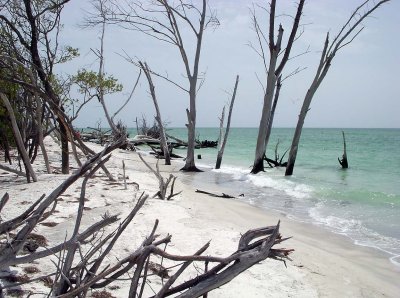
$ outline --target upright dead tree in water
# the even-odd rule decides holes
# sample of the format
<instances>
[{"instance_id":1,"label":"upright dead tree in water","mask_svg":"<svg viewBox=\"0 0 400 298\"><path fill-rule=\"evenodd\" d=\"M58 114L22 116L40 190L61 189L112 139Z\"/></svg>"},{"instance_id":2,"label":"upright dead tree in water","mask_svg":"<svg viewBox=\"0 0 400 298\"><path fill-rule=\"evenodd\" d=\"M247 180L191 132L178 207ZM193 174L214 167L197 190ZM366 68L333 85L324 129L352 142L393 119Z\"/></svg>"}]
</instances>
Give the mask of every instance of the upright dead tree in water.
<instances>
[{"instance_id":1,"label":"upright dead tree in water","mask_svg":"<svg viewBox=\"0 0 400 298\"><path fill-rule=\"evenodd\" d=\"M231 119L233 108L234 102L236 97L237 89L239 81L239 77L237 74L233 93L231 101L229 106L229 110L226 128L225 132L223 135L223 140L222 137L222 132L223 128L224 116L225 106L224 108L221 117L221 125L220 132L219 145L219 149L217 155L216 165L215 168L218 169L220 168L225 147L228 138L230 127Z\"/></svg>"},{"instance_id":2,"label":"upright dead tree in water","mask_svg":"<svg viewBox=\"0 0 400 298\"><path fill-rule=\"evenodd\" d=\"M160 141L162 149L163 154L165 159L165 164L167 165L171 165L170 154L169 149L166 138L165 132L164 125L162 121L161 114L158 104L155 92L155 88L151 77L151 73L149 68L147 64L139 61L139 64L141 68L145 74L149 85L150 94L152 98L156 111L156 116L155 118L157 122L160 129Z\"/></svg>"},{"instance_id":3,"label":"upright dead tree in water","mask_svg":"<svg viewBox=\"0 0 400 298\"><path fill-rule=\"evenodd\" d=\"M108 18L108 23L120 24L125 28L139 31L160 41L165 42L174 46L178 49L185 69L185 76L188 82L188 88L181 85L162 75L153 72L153 74L165 79L189 95L189 107L186 111L188 121L187 125L188 131L188 143L186 161L182 171L199 171L196 166L194 153L195 145L196 111L196 105L197 93L202 84L198 82L203 78L199 72L200 60L203 38L203 34L206 28L219 23L208 7L206 0L202 0L199 5L195 5L193 1L184 1L170 2L166 0L144 1L131 0L122 5L116 2L111 6L113 11ZM194 47L194 53L188 52ZM189 30L183 34L185 29Z\"/></svg>"},{"instance_id":4,"label":"upright dead tree in water","mask_svg":"<svg viewBox=\"0 0 400 298\"><path fill-rule=\"evenodd\" d=\"M327 34L317 70L314 78L305 96L296 127L292 142L285 174L287 176L292 175L297 155L298 147L304 122L307 114L310 109L311 102L316 92L329 70L333 60L338 51L353 41L363 29L362 22L381 5L389 1L390 0L383 0L376 3L372 1L368 0L357 7L343 26L334 40L330 43L329 38L329 32ZM372 4L372 7L367 6Z\"/></svg>"},{"instance_id":5,"label":"upright dead tree in water","mask_svg":"<svg viewBox=\"0 0 400 298\"><path fill-rule=\"evenodd\" d=\"M266 87L264 94L264 99L262 112L259 127L254 162L251 173L255 174L261 171L264 171L264 157L269 138L268 130L272 123L271 110L275 92L276 92L277 81L281 74L290 56L290 53L296 37L301 17L305 0L300 0L299 2L289 38L283 52L280 62L278 60L282 50L283 27L279 24L278 34L275 41L275 24L276 0L272 0L270 4L269 29L268 42L260 27L254 11L253 16L253 22L254 28L258 37L258 41L260 46L260 50L259 54L263 60L265 70L267 74ZM270 54L268 67L266 59L267 60L262 43L268 43L269 53Z\"/></svg>"},{"instance_id":6,"label":"upright dead tree in water","mask_svg":"<svg viewBox=\"0 0 400 298\"><path fill-rule=\"evenodd\" d=\"M348 167L347 153L346 146L345 134L344 131L342 131L344 151L343 152L342 158L341 161L338 157L338 160L343 169L347 169Z\"/></svg>"}]
</instances>

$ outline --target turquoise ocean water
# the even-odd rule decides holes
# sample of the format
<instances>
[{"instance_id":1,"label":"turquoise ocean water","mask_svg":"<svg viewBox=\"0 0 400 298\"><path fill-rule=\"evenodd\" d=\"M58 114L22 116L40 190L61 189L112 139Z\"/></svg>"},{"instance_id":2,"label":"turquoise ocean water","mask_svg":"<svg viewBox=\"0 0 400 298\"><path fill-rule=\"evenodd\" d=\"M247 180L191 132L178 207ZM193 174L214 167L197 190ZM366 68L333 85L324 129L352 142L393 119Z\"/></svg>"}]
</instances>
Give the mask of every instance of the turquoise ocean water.
<instances>
[{"instance_id":1,"label":"turquoise ocean water","mask_svg":"<svg viewBox=\"0 0 400 298\"><path fill-rule=\"evenodd\" d=\"M221 170L213 170L217 153L216 149L196 149L196 156L201 153L202 159L195 162L206 172L193 175L185 175L186 182L200 188L208 183L216 183L224 191L233 195L246 194L241 199L260 208L271 209L284 213L295 220L309 222L349 237L358 245L374 247L387 253L393 263L400 266L400 129L345 129L349 169L342 170L337 159L342 156L343 148L341 129L327 129L307 128L303 131L293 177L284 177L284 168L266 168L266 172L254 175L249 174L254 156L257 128L232 128L225 151ZM280 140L279 151L280 156L290 145L294 130L290 128L275 128L272 132L266 155L273 159L276 142ZM197 133L200 140L217 140L219 132L218 128L198 128ZM188 137L185 128L168 129L169 134L184 140ZM177 150L173 152L185 156L185 150ZM132 128L131 135L136 133Z\"/></svg>"}]
</instances>

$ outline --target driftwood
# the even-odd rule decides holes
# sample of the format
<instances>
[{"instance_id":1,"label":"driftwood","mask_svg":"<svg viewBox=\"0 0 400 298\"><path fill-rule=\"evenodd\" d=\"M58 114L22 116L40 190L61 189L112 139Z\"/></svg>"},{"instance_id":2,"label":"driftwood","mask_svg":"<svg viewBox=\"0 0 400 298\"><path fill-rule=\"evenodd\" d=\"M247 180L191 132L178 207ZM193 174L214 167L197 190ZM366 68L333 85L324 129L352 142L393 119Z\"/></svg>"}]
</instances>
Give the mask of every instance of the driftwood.
<instances>
[{"instance_id":1,"label":"driftwood","mask_svg":"<svg viewBox=\"0 0 400 298\"><path fill-rule=\"evenodd\" d=\"M94 168L96 170L100 167L107 161L109 157L101 158L119 146L121 142L116 142L111 146L107 147L102 151L89 160L79 169L59 186L46 198L42 197L37 201L21 215L7 222L1 223L1 230L5 232L13 230L20 226L23 223L30 223L24 225L18 232L13 239L0 249L0 270L6 266L30 262L36 259L51 255L65 248L68 243L58 245L48 250L39 252L26 256L18 256L18 252L21 250L29 235L40 221L47 216L45 212L47 208L54 204L59 196L79 178L89 172ZM79 241L83 241L99 229L117 220L117 217L107 217L102 221L95 224L80 236ZM70 242L78 241L75 239L71 239Z\"/></svg>"},{"instance_id":2,"label":"driftwood","mask_svg":"<svg viewBox=\"0 0 400 298\"><path fill-rule=\"evenodd\" d=\"M153 83L151 75L151 71L148 66L146 62L142 63L140 60L138 63L140 67L144 72L146 76L149 86L150 93L153 101L156 112L156 116L155 119L157 122L160 129L160 143L166 165L171 165L171 163L168 144L166 138L164 125L162 121L161 114L158 103L155 91L155 87Z\"/></svg>"},{"instance_id":3,"label":"driftwood","mask_svg":"<svg viewBox=\"0 0 400 298\"><path fill-rule=\"evenodd\" d=\"M281 158L278 153L278 148L280 141L279 139L275 147L275 159L271 159L264 155L264 159L268 164L271 168L274 167L286 167L287 163L288 162L283 162L283 159L289 149L287 149L283 154Z\"/></svg>"},{"instance_id":4,"label":"driftwood","mask_svg":"<svg viewBox=\"0 0 400 298\"><path fill-rule=\"evenodd\" d=\"M195 192L199 193L206 194L213 197L228 198L236 198L236 197L223 193L221 194L223 195L220 195L213 193L196 189L197 190Z\"/></svg>"},{"instance_id":5,"label":"driftwood","mask_svg":"<svg viewBox=\"0 0 400 298\"><path fill-rule=\"evenodd\" d=\"M149 170L155 175L158 180L159 184L159 191L154 195L158 197L162 200L170 200L175 196L179 195L182 192L174 193L174 185L177 177L171 174L170 174L168 178L165 178L161 175L158 164L158 161L157 161L155 170L147 163L141 155L142 154L138 154L139 157ZM170 190L170 194L168 195L167 196L168 188L171 183Z\"/></svg>"},{"instance_id":6,"label":"driftwood","mask_svg":"<svg viewBox=\"0 0 400 298\"><path fill-rule=\"evenodd\" d=\"M29 280L2 284L0 288L0 296L4 295L3 291L26 283L52 278L52 288L48 294L59 297L85 297L89 289L98 289L110 285L120 279L130 279L131 283L128 298L142 297L148 280L153 281L160 278L163 282L153 282L151 287L156 297L165 297L178 294L178 297L198 297L229 282L243 271L267 258L285 261L292 249L274 249L273 246L284 241L279 234L279 223L275 226L266 227L248 231L241 236L236 250L226 257L202 255L211 244L207 243L192 255L177 255L169 253L166 248L171 241L171 234L159 239L156 233L159 221L157 219L152 230L139 247L116 259L110 257L114 246L149 197L143 193L127 216L115 229L108 233L104 228L120 221L116 215L105 214L101 220L81 231L81 224L84 213L87 182L94 174L109 158L109 153L121 144L116 143L94 156L49 195L43 196L19 216L9 221L1 223L1 236L6 235L0 244L0 270L6 270L10 265L25 264L43 258L54 256L58 259L55 272ZM63 242L46 249L30 250L24 255L17 254L28 242L29 236L38 223L49 214L50 217L53 212L46 213L47 208L53 204L53 210L58 197L68 189L79 178L84 176L75 223L71 236ZM183 282L176 284L178 277L194 262L197 268L206 268L203 272L199 271L195 277L189 277ZM169 267L150 262L158 257L168 261ZM0 212L10 199L6 193L0 200ZM172 195L175 178L173 179L171 189Z\"/></svg>"},{"instance_id":7,"label":"driftwood","mask_svg":"<svg viewBox=\"0 0 400 298\"><path fill-rule=\"evenodd\" d=\"M7 166L1 165L0 163L0 169L9 172L16 174L19 176L23 176L27 175L25 173L20 171Z\"/></svg>"},{"instance_id":8,"label":"driftwood","mask_svg":"<svg viewBox=\"0 0 400 298\"><path fill-rule=\"evenodd\" d=\"M163 148L159 148L150 144L151 143L143 143L145 144L151 148L153 152L150 152L150 154L155 155L156 158L161 159L165 159L164 149ZM175 148L173 145L169 144L168 145L168 150L169 154L168 154L170 158L183 158L183 157L173 153L173 148Z\"/></svg>"},{"instance_id":9,"label":"driftwood","mask_svg":"<svg viewBox=\"0 0 400 298\"><path fill-rule=\"evenodd\" d=\"M217 148L218 144L218 141L202 140L204 141L196 140L196 144L195 147L196 149L205 148Z\"/></svg>"}]
</instances>

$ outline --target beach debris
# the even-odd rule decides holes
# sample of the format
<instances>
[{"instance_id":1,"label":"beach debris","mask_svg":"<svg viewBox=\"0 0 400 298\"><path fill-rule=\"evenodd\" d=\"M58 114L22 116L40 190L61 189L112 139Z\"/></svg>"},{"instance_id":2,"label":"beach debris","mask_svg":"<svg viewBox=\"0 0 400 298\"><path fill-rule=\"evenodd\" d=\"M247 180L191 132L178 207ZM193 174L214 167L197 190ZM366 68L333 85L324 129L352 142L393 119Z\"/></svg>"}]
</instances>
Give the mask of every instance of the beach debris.
<instances>
[{"instance_id":1,"label":"beach debris","mask_svg":"<svg viewBox=\"0 0 400 298\"><path fill-rule=\"evenodd\" d=\"M161 174L159 169L158 160L156 164L156 169L153 169L150 165L150 164L146 162L144 158L138 153L139 158L140 158L145 165L156 177L159 183L159 191L154 195L160 198L162 200L170 200L175 196L179 195L181 192L174 193L174 187L177 177L171 174L170 174L168 178L164 178ZM167 194L169 186L169 185L171 185L170 188L170 192L168 196Z\"/></svg>"},{"instance_id":2,"label":"beach debris","mask_svg":"<svg viewBox=\"0 0 400 298\"><path fill-rule=\"evenodd\" d=\"M172 254L167 251L172 235L161 236L156 233L159 223L157 218L149 235L134 249L126 247L123 251L127 254L119 256L117 260L110 256L116 253L113 249L115 244L144 205L150 196L144 192L136 199L136 203L122 221L118 216L107 212L97 222L87 223L88 227L81 227L85 213L85 195L89 179L109 160L111 151L119 147L116 143L94 156L85 163L73 174L52 191L49 195L41 197L19 216L0 224L3 245L0 246L0 270L5 270L11 266L22 264L28 265L35 261L39 275L41 271L39 259L54 258L58 261L53 263L56 267L54 272L33 278L24 278L3 283L0 289L0 296L14 287L42 280L51 290L50 294L59 297L68 297L85 296L89 290L96 290L100 297L112 297L104 290L122 279L130 279L130 297L143 297L143 289L150 286L156 297L164 297L176 294L187 297L199 297L229 282L243 271L267 258L285 261L293 250L289 249L276 249L272 247L285 241L279 234L279 224L247 231L241 236L236 250L225 257L209 255L202 255L210 245L209 241L193 254L189 255ZM45 210L55 208L55 203L62 194L81 177L80 195L72 233L61 242L48 244L45 238L39 234L33 238L38 246L24 254L18 254L32 238L33 231L45 216ZM159 196L163 191L168 201L175 194L173 188L176 177L171 175L166 179L162 178L157 163L156 170L150 168L160 179L160 189L153 197ZM179 283L175 282L191 264L203 269L194 277L189 277ZM5 194L0 202L0 210L9 200ZM54 216L54 212L48 212L48 217ZM150 259L162 260L160 262L151 262ZM167 190L170 184L170 193L167 197ZM115 228L110 227L117 224Z\"/></svg>"},{"instance_id":3,"label":"beach debris","mask_svg":"<svg viewBox=\"0 0 400 298\"><path fill-rule=\"evenodd\" d=\"M199 193L206 194L213 197L228 198L236 198L236 197L223 193L221 195L205 191L197 189L196 190L195 192Z\"/></svg>"},{"instance_id":4,"label":"beach debris","mask_svg":"<svg viewBox=\"0 0 400 298\"><path fill-rule=\"evenodd\" d=\"M275 147L275 159L271 159L264 155L264 159L268 164L271 168L276 167L286 167L287 163L288 162L283 162L283 159L287 152L288 152L289 148L285 151L281 157L280 157L278 153L278 149L280 142L279 138Z\"/></svg>"},{"instance_id":5,"label":"beach debris","mask_svg":"<svg viewBox=\"0 0 400 298\"><path fill-rule=\"evenodd\" d=\"M101 290L103 291L95 291L91 293L91 297L96 298L117 298L114 296L109 292L105 290Z\"/></svg>"},{"instance_id":6,"label":"beach debris","mask_svg":"<svg viewBox=\"0 0 400 298\"><path fill-rule=\"evenodd\" d=\"M37 267L33 266L28 266L24 268L23 267L23 271L28 274L32 274L40 272L40 271Z\"/></svg>"},{"instance_id":7,"label":"beach debris","mask_svg":"<svg viewBox=\"0 0 400 298\"><path fill-rule=\"evenodd\" d=\"M151 272L152 270L152 273L164 279L170 277L168 273L168 269L163 266L160 264L153 262L150 261L148 267Z\"/></svg>"}]
</instances>

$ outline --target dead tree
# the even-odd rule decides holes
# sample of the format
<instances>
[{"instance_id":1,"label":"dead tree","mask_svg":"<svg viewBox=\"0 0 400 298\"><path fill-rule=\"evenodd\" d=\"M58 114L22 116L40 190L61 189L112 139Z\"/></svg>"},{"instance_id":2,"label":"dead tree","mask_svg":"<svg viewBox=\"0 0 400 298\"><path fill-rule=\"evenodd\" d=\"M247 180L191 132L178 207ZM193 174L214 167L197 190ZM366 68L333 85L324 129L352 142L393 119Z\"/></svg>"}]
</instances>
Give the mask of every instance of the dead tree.
<instances>
[{"instance_id":1,"label":"dead tree","mask_svg":"<svg viewBox=\"0 0 400 298\"><path fill-rule=\"evenodd\" d=\"M163 78L189 95L189 107L186 111L188 121L187 125L188 131L188 143L186 161L182 171L199 171L195 164L195 156L194 152L195 146L196 110L196 105L197 93L202 84L202 77L199 71L201 51L203 39L203 33L207 27L218 24L218 20L208 8L206 0L202 0L198 8L192 1L180 1L172 3L166 0L146 1L131 0L125 5L121 5L115 1L112 6L113 11L108 18L109 23L119 24L126 28L129 26L132 30L139 31L151 37L175 46L179 51L185 70L185 75L189 86L185 87L163 75L154 72L153 74ZM193 56L188 52L190 47L184 44L191 42L185 40L182 34L183 28L188 28L194 39L195 43Z\"/></svg>"},{"instance_id":2,"label":"dead tree","mask_svg":"<svg viewBox=\"0 0 400 298\"><path fill-rule=\"evenodd\" d=\"M150 94L153 101L156 112L156 116L155 118L158 124L160 131L160 141L163 155L165 159L165 164L167 165L171 165L171 162L169 148L166 138L164 126L162 121L161 114L158 104L156 95L155 91L155 87L152 80L151 76L151 72L147 64L148 63L143 63L139 61L140 68L143 70L146 76L149 86Z\"/></svg>"},{"instance_id":3,"label":"dead tree","mask_svg":"<svg viewBox=\"0 0 400 298\"><path fill-rule=\"evenodd\" d=\"M224 109L221 116L221 124L219 142L219 149L217 155L216 165L215 168L218 169L220 168L225 147L228 138L230 127L231 119L233 108L234 103L236 96L237 89L239 81L239 76L237 75L233 93L232 96L229 107L229 111L228 116L225 133L223 135L223 140L222 137L222 130L224 119Z\"/></svg>"},{"instance_id":4,"label":"dead tree","mask_svg":"<svg viewBox=\"0 0 400 298\"><path fill-rule=\"evenodd\" d=\"M347 169L348 167L348 161L347 157L346 144L345 135L344 131L342 131L343 141L343 147L344 145L343 151L344 149L341 161L338 157L338 160L343 169Z\"/></svg>"},{"instance_id":5,"label":"dead tree","mask_svg":"<svg viewBox=\"0 0 400 298\"><path fill-rule=\"evenodd\" d=\"M283 29L280 24L277 37L275 41L275 26L276 0L272 0L270 4L270 8L268 42L263 32L262 32L254 11L253 16L253 23L258 39L260 50L259 54L263 60L264 67L267 74L266 85L264 96L264 100L258 133L254 162L251 173L255 174L264 170L264 156L269 139L268 132L269 127L272 126L271 110L275 92L276 92L277 81L290 57L291 50L296 37L305 0L300 0L297 9L290 34L280 62L278 60L282 50ZM270 54L268 66L265 51L264 53L263 43L268 43L269 53Z\"/></svg>"},{"instance_id":6,"label":"dead tree","mask_svg":"<svg viewBox=\"0 0 400 298\"><path fill-rule=\"evenodd\" d=\"M105 116L113 134L118 135L120 134L118 128L112 119L106 104L105 101L105 89L104 80L105 76L104 63L104 45L106 26L106 21L107 9L105 6L106 1L102 0L94 2L96 3L95 8L97 12L96 18L97 16L101 22L92 23L90 18L87 18L85 26L91 27L97 24L101 25L100 44L100 50L92 50L99 60L99 63L97 77L96 96L102 106Z\"/></svg>"},{"instance_id":7,"label":"dead tree","mask_svg":"<svg viewBox=\"0 0 400 298\"><path fill-rule=\"evenodd\" d=\"M382 0L378 2L374 2L370 0L367 0L358 6L348 19L332 42L329 41L329 33L327 33L324 45L317 70L313 80L305 96L292 141L291 148L289 153L288 162L285 173L286 176L292 175L297 155L298 147L305 119L307 114L310 109L311 102L316 92L329 70L333 60L339 50L350 44L360 33L363 30L362 23L366 18L383 4L390 0ZM368 6L372 4L372 8Z\"/></svg>"},{"instance_id":8,"label":"dead tree","mask_svg":"<svg viewBox=\"0 0 400 298\"><path fill-rule=\"evenodd\" d=\"M276 89L270 115L269 121L266 138L266 145L269 141L270 135L271 135L272 127L273 122L277 105L279 98L280 92L282 85L282 76L280 75L277 80Z\"/></svg>"},{"instance_id":9,"label":"dead tree","mask_svg":"<svg viewBox=\"0 0 400 298\"><path fill-rule=\"evenodd\" d=\"M38 96L35 96L36 102L36 122L38 129L38 139L39 145L41 149L43 157L47 172L49 175L51 172L51 170L48 156L47 151L44 144L44 132L42 124L42 112L44 108Z\"/></svg>"},{"instance_id":10,"label":"dead tree","mask_svg":"<svg viewBox=\"0 0 400 298\"><path fill-rule=\"evenodd\" d=\"M268 164L271 168L274 167L286 167L287 163L288 162L283 162L283 159L287 152L288 152L289 148L285 151L281 157L280 157L278 153L278 149L280 142L279 138L275 147L275 158L273 159L271 159L266 156L264 156L264 159Z\"/></svg>"},{"instance_id":11,"label":"dead tree","mask_svg":"<svg viewBox=\"0 0 400 298\"><path fill-rule=\"evenodd\" d=\"M30 182L30 177L32 177L32 179L35 183L37 181L37 177L34 171L32 166L21 136L20 130L18 127L13 109L7 97L4 93L0 92L0 97L2 100L6 108L11 121L13 131L14 135L17 145L19 151L22 157L26 172L27 181Z\"/></svg>"},{"instance_id":12,"label":"dead tree","mask_svg":"<svg viewBox=\"0 0 400 298\"><path fill-rule=\"evenodd\" d=\"M138 154L139 157L146 166L156 177L159 183L159 190L156 194L157 197L162 200L170 200L175 196L180 194L182 192L174 193L174 188L175 182L177 177L171 174L170 174L168 178L165 178L161 175L158 164L158 161L157 161L155 170L147 163L141 155L142 154ZM167 195L168 189L170 186L170 193L171 194Z\"/></svg>"}]
</instances>

